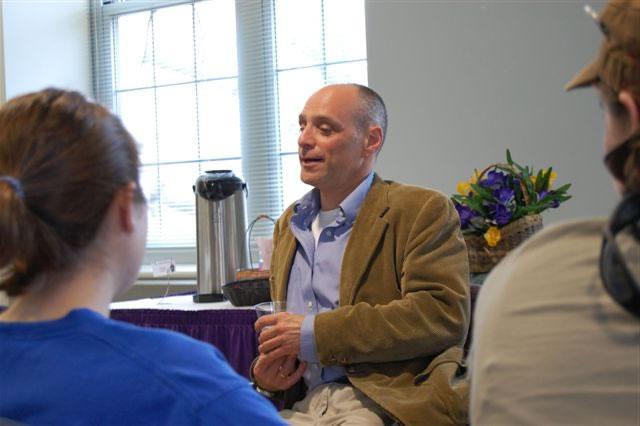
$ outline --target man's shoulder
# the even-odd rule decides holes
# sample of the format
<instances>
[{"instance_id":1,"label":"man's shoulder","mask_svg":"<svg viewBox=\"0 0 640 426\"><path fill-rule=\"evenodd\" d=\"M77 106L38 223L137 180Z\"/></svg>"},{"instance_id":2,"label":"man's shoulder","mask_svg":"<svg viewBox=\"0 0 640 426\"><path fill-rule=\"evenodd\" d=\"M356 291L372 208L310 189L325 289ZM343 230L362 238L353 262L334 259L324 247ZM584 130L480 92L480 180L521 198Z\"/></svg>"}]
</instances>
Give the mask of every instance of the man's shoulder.
<instances>
[{"instance_id":1,"label":"man's shoulder","mask_svg":"<svg viewBox=\"0 0 640 426\"><path fill-rule=\"evenodd\" d=\"M420 186L401 183L389 180L384 180L382 184L387 185L389 201L397 203L400 202L405 203L403 202L414 200L415 202L422 203L431 200L446 202L448 198L445 194L435 189Z\"/></svg>"},{"instance_id":2,"label":"man's shoulder","mask_svg":"<svg viewBox=\"0 0 640 426\"><path fill-rule=\"evenodd\" d=\"M429 211L437 214L438 212L449 211L453 209L451 202L445 194L435 189L395 182L389 180L381 181L383 191L372 191L373 197L385 197L385 201L389 210L386 216L398 214L404 217L408 215L412 216L417 215L421 212Z\"/></svg>"},{"instance_id":3,"label":"man's shoulder","mask_svg":"<svg viewBox=\"0 0 640 426\"><path fill-rule=\"evenodd\" d=\"M295 212L295 206L299 203L296 201L287 207L280 216L277 220L277 225L281 228L288 226L291 218Z\"/></svg>"}]
</instances>

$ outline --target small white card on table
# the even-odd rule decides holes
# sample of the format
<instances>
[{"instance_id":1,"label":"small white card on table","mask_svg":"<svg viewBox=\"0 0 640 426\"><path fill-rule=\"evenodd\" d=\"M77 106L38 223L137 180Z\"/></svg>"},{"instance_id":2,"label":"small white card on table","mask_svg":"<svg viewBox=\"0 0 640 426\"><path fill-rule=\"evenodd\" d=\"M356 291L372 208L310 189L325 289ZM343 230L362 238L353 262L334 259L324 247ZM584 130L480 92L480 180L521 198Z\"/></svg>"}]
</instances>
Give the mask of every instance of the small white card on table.
<instances>
[{"instance_id":1,"label":"small white card on table","mask_svg":"<svg viewBox=\"0 0 640 426\"><path fill-rule=\"evenodd\" d=\"M172 259L163 260L157 261L152 264L152 269L153 277L167 276L171 273L175 271L175 264Z\"/></svg>"}]
</instances>

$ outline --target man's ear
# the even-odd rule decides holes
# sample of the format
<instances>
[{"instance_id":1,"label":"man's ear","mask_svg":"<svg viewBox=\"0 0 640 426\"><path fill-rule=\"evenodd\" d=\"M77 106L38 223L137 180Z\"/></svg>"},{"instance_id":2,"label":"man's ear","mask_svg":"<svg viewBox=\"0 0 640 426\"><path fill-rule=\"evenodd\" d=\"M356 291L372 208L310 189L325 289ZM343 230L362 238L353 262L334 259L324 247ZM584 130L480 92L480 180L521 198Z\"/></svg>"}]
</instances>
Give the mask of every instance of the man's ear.
<instances>
[{"instance_id":1,"label":"man's ear","mask_svg":"<svg viewBox=\"0 0 640 426\"><path fill-rule=\"evenodd\" d=\"M374 125L369 128L368 135L366 143L365 151L370 155L374 155L378 153L382 147L383 141L383 134L382 129L379 125Z\"/></svg>"},{"instance_id":2,"label":"man's ear","mask_svg":"<svg viewBox=\"0 0 640 426\"><path fill-rule=\"evenodd\" d=\"M134 193L136 186L135 182L130 182L118 190L114 199L115 207L117 212L118 224L125 232L130 233L134 232Z\"/></svg>"},{"instance_id":3,"label":"man's ear","mask_svg":"<svg viewBox=\"0 0 640 426\"><path fill-rule=\"evenodd\" d=\"M625 107L630 121L631 129L633 134L637 133L640 129L640 107L630 91L625 90L620 91L618 97L618 101Z\"/></svg>"}]
</instances>

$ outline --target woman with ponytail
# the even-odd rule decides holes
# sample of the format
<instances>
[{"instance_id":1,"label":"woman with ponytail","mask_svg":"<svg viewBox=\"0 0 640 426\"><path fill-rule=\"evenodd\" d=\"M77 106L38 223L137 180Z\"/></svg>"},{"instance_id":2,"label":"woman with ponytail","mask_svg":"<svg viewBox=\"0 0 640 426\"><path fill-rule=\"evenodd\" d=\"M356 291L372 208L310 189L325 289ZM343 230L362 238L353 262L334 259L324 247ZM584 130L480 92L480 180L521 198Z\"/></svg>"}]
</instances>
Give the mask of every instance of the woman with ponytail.
<instances>
[{"instance_id":1,"label":"woman with ponytail","mask_svg":"<svg viewBox=\"0 0 640 426\"><path fill-rule=\"evenodd\" d=\"M0 424L15 422L30 424L196 424L214 421L223 424L281 424L273 405L252 390L247 381L232 371L216 348L173 332L145 329L108 319L110 301L133 284L139 270L146 240L147 206L139 182L139 160L135 142L116 116L75 92L50 89L12 99L0 108L0 289L12 299L8 308L0 315Z\"/></svg>"}]
</instances>

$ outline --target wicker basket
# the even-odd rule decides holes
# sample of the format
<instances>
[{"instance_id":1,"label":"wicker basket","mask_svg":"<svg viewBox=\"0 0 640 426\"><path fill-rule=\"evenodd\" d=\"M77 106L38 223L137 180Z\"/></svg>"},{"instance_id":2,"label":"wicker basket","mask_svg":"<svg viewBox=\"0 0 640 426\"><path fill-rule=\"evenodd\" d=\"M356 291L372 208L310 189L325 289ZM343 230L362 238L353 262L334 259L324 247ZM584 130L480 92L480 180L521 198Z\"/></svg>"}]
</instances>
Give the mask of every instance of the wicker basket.
<instances>
[{"instance_id":1,"label":"wicker basket","mask_svg":"<svg viewBox=\"0 0 640 426\"><path fill-rule=\"evenodd\" d=\"M501 235L501 239L495 247L489 247L486 241L482 235L464 235L467 248L471 273L484 273L488 272L504 257L513 249L537 231L542 228L542 217L538 214L524 216L500 229Z\"/></svg>"}]
</instances>

